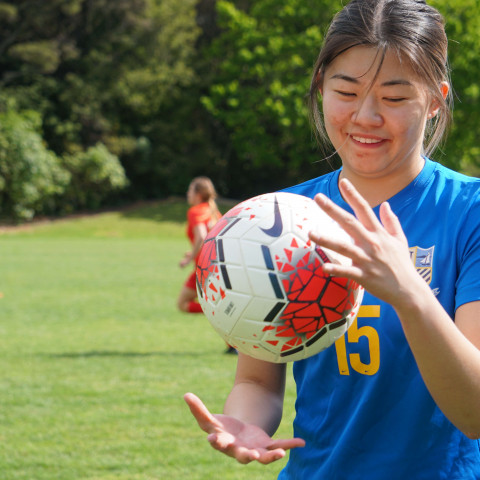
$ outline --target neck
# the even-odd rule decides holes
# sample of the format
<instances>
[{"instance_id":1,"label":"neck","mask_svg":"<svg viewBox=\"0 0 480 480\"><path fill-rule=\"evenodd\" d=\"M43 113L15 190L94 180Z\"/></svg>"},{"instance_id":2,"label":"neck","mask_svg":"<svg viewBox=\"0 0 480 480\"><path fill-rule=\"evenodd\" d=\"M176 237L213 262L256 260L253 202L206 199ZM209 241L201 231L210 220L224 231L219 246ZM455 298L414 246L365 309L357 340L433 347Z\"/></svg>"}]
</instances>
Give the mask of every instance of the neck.
<instances>
[{"instance_id":1,"label":"neck","mask_svg":"<svg viewBox=\"0 0 480 480\"><path fill-rule=\"evenodd\" d=\"M372 208L373 208L388 200L398 193L411 183L423 169L425 162L423 157L420 162L408 169L404 169L401 171L383 175L371 176L360 175L344 167L340 174L340 178L347 178L364 198Z\"/></svg>"}]
</instances>

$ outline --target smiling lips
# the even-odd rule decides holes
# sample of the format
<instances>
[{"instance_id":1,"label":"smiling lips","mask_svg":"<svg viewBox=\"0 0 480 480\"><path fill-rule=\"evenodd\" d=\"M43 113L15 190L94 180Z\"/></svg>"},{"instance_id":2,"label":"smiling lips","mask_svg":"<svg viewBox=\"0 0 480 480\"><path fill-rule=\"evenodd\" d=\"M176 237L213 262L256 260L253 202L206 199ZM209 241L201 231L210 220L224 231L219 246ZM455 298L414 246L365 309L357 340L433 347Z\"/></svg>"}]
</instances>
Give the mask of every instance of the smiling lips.
<instances>
[{"instance_id":1,"label":"smiling lips","mask_svg":"<svg viewBox=\"0 0 480 480\"><path fill-rule=\"evenodd\" d=\"M378 144L384 141L382 139L368 138L352 135L351 138L357 142L364 144Z\"/></svg>"}]
</instances>

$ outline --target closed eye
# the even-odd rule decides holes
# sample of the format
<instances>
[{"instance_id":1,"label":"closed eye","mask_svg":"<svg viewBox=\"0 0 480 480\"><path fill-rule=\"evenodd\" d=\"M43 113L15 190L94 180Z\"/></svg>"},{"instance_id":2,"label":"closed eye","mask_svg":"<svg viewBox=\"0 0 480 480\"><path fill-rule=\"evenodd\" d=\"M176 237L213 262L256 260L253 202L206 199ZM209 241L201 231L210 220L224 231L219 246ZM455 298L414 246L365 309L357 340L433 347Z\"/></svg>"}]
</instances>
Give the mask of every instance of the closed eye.
<instances>
[{"instance_id":1,"label":"closed eye","mask_svg":"<svg viewBox=\"0 0 480 480\"><path fill-rule=\"evenodd\" d=\"M344 91L339 90L335 90L335 92L342 96L349 97L355 97L356 95L355 93Z\"/></svg>"},{"instance_id":2,"label":"closed eye","mask_svg":"<svg viewBox=\"0 0 480 480\"><path fill-rule=\"evenodd\" d=\"M394 97L396 98L389 97L385 97L385 100L392 103L399 103L406 100L406 98L404 97Z\"/></svg>"}]
</instances>

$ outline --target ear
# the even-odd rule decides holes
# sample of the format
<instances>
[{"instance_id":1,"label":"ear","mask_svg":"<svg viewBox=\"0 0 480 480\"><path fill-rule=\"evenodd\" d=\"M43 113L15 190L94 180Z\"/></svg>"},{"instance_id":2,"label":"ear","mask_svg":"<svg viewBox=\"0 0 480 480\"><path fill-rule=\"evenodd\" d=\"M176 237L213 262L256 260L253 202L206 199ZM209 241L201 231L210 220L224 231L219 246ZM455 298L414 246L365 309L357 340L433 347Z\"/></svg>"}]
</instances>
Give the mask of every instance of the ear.
<instances>
[{"instance_id":1,"label":"ear","mask_svg":"<svg viewBox=\"0 0 480 480\"><path fill-rule=\"evenodd\" d=\"M430 106L427 117L430 119L434 118L437 115L440 108L440 105L437 99L433 99ZM444 100L446 99L450 89L450 85L446 82L441 82L440 87L441 94Z\"/></svg>"}]
</instances>

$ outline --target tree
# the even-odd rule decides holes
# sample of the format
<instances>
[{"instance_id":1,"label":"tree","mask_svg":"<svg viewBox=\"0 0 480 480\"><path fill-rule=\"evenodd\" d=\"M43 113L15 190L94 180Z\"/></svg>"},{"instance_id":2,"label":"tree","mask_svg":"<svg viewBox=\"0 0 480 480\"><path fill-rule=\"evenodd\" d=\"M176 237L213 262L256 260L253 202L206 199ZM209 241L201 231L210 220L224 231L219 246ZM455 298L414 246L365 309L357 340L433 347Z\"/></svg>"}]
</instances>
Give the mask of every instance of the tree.
<instances>
[{"instance_id":1,"label":"tree","mask_svg":"<svg viewBox=\"0 0 480 480\"><path fill-rule=\"evenodd\" d=\"M228 160L232 193L236 196L246 196L294 183L323 173L331 168L328 162L322 162L322 155L316 147L310 127L305 99L308 91L312 67L323 39L323 31L341 2L300 0L286 0L281 2L270 0L253 1L247 11L238 8L231 1L219 1L217 4L221 34L212 44L207 53L212 65L212 84L208 92L201 100L212 116L221 123L231 143L232 153Z\"/></svg>"},{"instance_id":2,"label":"tree","mask_svg":"<svg viewBox=\"0 0 480 480\"><path fill-rule=\"evenodd\" d=\"M174 124L181 125L175 118L177 105L181 105L180 112L186 111L182 97L183 90L194 81L194 69L191 61L195 53L195 43L200 32L195 21L195 0L118 0L114 2L107 0L17 0L0 2L0 87L0 111L12 110L17 111L34 110L40 113L43 127L43 137L48 147L60 157L71 159L99 143L105 145L111 153L121 158L133 180L132 190L139 195L144 189L134 182L145 177L159 184L157 172L161 163L162 174L168 171L172 158L164 159L158 156L162 143L170 144L170 138L159 138L157 132ZM161 111L172 113L170 118L158 118ZM154 193L166 195L170 193L166 180L166 190ZM184 148L184 141L179 144Z\"/></svg>"},{"instance_id":3,"label":"tree","mask_svg":"<svg viewBox=\"0 0 480 480\"><path fill-rule=\"evenodd\" d=\"M480 176L480 149L477 130L480 123L480 86L478 80L480 73L480 16L477 0L436 0L431 3L442 12L446 19L446 29L449 39L449 55L451 66L451 73L455 99L454 122L444 150L444 155L437 155L439 161L454 169L472 175Z\"/></svg>"},{"instance_id":4,"label":"tree","mask_svg":"<svg viewBox=\"0 0 480 480\"><path fill-rule=\"evenodd\" d=\"M308 91L312 66L323 40L323 35L334 14L345 3L340 0L95 0L0 0L0 113L13 113L28 119L31 111L38 112L38 124L33 130L40 135L44 146L74 177L68 191L68 209L112 200L102 189L115 185L110 180L101 187L102 195L95 200L80 199L78 187L86 181L81 170L92 152L107 168L113 158L118 158L130 182L128 198L153 198L183 193L192 177L202 174L211 176L221 194L236 198L244 198L320 175L338 165L338 160L319 150L309 123L305 99ZM446 15L453 83L457 97L453 128L443 152L436 153L436 158L450 167L472 174L480 174L479 149L476 138L476 126L480 118L480 89L477 81L480 70L480 18L475 0L430 0ZM60 197L54 197L58 210Z\"/></svg>"},{"instance_id":5,"label":"tree","mask_svg":"<svg viewBox=\"0 0 480 480\"><path fill-rule=\"evenodd\" d=\"M294 183L323 173L331 167L312 143L313 134L309 126L304 98L308 91L311 69L323 39L323 33L335 12L341 7L343 2L299 0L260 0L248 3L241 9L236 2L226 0L217 2L218 20L222 32L207 51L211 66L211 86L202 100L206 108L218 123L231 147L228 163L229 178L234 196L244 196ZM457 170L472 174L480 174L480 159L476 128L480 120L480 89L477 82L480 69L480 15L475 0L432 0L432 4L441 10L447 20L446 28L450 39L450 53L453 82L458 99L455 110L453 128L443 152L437 152L436 159Z\"/></svg>"}]
</instances>

